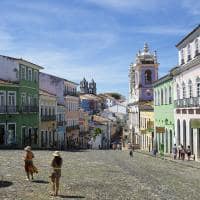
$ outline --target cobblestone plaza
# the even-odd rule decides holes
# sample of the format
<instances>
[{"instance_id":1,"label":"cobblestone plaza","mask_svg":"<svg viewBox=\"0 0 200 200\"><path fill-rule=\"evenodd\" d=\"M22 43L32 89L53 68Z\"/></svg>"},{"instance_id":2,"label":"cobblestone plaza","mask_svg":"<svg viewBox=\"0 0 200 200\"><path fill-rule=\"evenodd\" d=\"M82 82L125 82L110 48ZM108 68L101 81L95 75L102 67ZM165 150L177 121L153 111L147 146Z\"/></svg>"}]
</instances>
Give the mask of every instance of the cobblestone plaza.
<instances>
[{"instance_id":1,"label":"cobblestone plaza","mask_svg":"<svg viewBox=\"0 0 200 200\"><path fill-rule=\"evenodd\" d=\"M64 161L63 165L61 183L60 193L58 197L51 197L50 194L51 187L49 177L51 169L50 164L52 157L52 151L34 151L35 155L34 163L38 167L39 172L35 177L33 182L26 181L23 165L23 151L13 150L1 150L0 153L0 199L5 200L26 200L30 199L34 200L63 199L111 199L109 200L119 199L123 200L134 199L140 200L147 199L151 200L166 199L185 199L190 200L200 199L200 164L192 161L180 161L176 162L169 160L164 160L139 153L135 151L131 159L127 151L102 151L104 150L95 151L61 152Z\"/></svg>"}]
</instances>

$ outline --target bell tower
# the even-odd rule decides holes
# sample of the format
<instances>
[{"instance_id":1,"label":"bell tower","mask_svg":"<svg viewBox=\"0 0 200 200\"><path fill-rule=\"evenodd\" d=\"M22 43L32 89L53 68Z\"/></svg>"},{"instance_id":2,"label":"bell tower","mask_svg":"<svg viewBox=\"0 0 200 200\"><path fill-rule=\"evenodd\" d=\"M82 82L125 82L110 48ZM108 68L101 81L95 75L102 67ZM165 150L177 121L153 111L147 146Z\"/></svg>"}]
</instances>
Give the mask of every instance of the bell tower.
<instances>
[{"instance_id":1,"label":"bell tower","mask_svg":"<svg viewBox=\"0 0 200 200\"><path fill-rule=\"evenodd\" d=\"M153 99L153 82L157 80L158 78L158 68L159 64L157 61L157 56L156 51L152 54L149 50L149 48L147 42L146 44L145 42L143 51L139 50L137 54L136 55L135 63L131 64L129 72L130 86L129 85L130 90L129 95L129 99L130 103L133 102L131 103L142 101L152 101Z\"/></svg>"}]
</instances>

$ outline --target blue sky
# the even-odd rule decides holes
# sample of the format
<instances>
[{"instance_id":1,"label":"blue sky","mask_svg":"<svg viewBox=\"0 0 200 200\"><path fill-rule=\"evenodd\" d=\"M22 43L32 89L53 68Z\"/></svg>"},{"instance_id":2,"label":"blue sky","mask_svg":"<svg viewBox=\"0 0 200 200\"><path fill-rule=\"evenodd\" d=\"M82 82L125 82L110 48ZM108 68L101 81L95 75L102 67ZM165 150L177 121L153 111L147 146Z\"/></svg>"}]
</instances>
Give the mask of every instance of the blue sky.
<instances>
[{"instance_id":1,"label":"blue sky","mask_svg":"<svg viewBox=\"0 0 200 200\"><path fill-rule=\"evenodd\" d=\"M164 75L170 68L176 65L178 60L175 46L182 38L196 27L200 22L200 1L194 0L88 0L1 0L0 3L1 10L0 15L1 22L0 31L0 54L24 58L30 61L45 67L44 71L79 83L80 80L84 77L90 81L93 77L97 84L98 93L114 91L121 93L126 96L128 95L128 72L129 64L135 60L135 55L139 49L143 49L144 43L148 43L151 51L157 50L158 58L160 64L159 71L160 76Z\"/></svg>"}]
</instances>

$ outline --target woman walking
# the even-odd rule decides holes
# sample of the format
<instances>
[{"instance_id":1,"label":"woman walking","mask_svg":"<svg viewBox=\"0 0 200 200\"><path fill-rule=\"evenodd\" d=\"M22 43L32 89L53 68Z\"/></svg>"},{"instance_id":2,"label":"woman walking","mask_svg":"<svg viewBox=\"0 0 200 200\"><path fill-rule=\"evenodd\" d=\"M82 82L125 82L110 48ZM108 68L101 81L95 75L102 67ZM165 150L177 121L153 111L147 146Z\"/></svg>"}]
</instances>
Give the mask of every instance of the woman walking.
<instances>
[{"instance_id":1,"label":"woman walking","mask_svg":"<svg viewBox=\"0 0 200 200\"><path fill-rule=\"evenodd\" d=\"M26 152L26 153L24 157L25 166L24 166L27 177L27 180L30 180L30 174L31 176L32 181L33 179L33 173L38 173L38 172L37 168L33 165L33 161L34 155L32 151L31 152L31 148L32 147L28 146L24 149Z\"/></svg>"},{"instance_id":2,"label":"woman walking","mask_svg":"<svg viewBox=\"0 0 200 200\"><path fill-rule=\"evenodd\" d=\"M53 169L53 171L50 177L52 182L53 196L57 196L58 195L59 187L59 183L61 175L62 159L60 155L60 152L59 151L55 151L53 154L54 157L51 163L51 165Z\"/></svg>"}]
</instances>

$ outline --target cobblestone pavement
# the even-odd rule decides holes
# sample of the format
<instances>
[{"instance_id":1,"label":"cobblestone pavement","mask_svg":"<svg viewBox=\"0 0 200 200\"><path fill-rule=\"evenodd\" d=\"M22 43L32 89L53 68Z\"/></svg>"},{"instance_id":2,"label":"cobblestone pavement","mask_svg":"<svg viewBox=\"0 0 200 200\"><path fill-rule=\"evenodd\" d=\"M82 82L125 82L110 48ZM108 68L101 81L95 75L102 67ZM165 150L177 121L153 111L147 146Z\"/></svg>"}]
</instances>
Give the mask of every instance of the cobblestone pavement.
<instances>
[{"instance_id":1,"label":"cobblestone pavement","mask_svg":"<svg viewBox=\"0 0 200 200\"><path fill-rule=\"evenodd\" d=\"M50 170L51 172L50 164L52 157L52 151L34 151L35 155L34 163L39 168L39 174L35 176L35 182L30 182L25 180L22 157L24 152L19 150L15 151L11 150L10 151L0 150L0 200L26 200L73 199L81 199L122 200L147 200L171 199L184 200L200 200L200 169L196 168L192 168L186 165L167 160L163 160L139 153L134 152L133 158L130 158L128 152L124 151L105 151L101 150L97 151L61 152L62 156L64 160L62 172L60 197L52 197L49 195L51 187L49 180Z\"/></svg>"}]
</instances>

